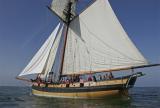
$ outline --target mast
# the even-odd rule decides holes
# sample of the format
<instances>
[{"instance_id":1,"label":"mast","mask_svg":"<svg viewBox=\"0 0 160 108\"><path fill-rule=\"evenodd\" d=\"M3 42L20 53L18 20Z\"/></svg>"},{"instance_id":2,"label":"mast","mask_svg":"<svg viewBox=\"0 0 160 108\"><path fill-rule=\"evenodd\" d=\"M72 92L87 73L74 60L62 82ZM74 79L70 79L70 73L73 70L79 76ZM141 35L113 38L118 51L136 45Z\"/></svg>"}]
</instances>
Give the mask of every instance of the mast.
<instances>
[{"instance_id":1,"label":"mast","mask_svg":"<svg viewBox=\"0 0 160 108\"><path fill-rule=\"evenodd\" d=\"M67 19L66 24L66 28L65 37L63 49L62 52L63 50L62 54L62 58L60 68L60 76L61 76L63 69L64 62L65 52L67 42L68 32L69 27L70 23L70 19L72 14L71 13L71 8L72 10L71 6L72 8L72 4L71 0L70 0L67 7L68 7L68 10L66 16L66 21ZM60 80L60 77L59 78Z\"/></svg>"}]
</instances>

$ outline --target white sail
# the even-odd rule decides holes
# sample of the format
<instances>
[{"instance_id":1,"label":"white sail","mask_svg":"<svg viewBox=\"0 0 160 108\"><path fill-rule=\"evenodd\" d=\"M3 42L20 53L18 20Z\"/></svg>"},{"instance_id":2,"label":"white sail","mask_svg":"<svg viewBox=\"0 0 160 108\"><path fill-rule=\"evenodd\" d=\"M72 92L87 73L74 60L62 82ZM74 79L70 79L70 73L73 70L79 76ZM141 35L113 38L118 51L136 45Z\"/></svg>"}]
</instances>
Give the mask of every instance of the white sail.
<instances>
[{"instance_id":1,"label":"white sail","mask_svg":"<svg viewBox=\"0 0 160 108\"><path fill-rule=\"evenodd\" d=\"M45 77L48 73L52 71L52 69L54 62L56 58L55 59L57 52L57 51L59 47L59 45L61 38L64 26L65 25L63 25L60 30L59 33L58 33L53 45L51 48L47 63L46 62L46 67L44 68L42 73L44 74L40 76L42 77Z\"/></svg>"},{"instance_id":2,"label":"white sail","mask_svg":"<svg viewBox=\"0 0 160 108\"><path fill-rule=\"evenodd\" d=\"M97 71L111 70L114 69L123 68L133 66L138 66L147 64L146 60L132 42L129 38L128 36L119 22L110 5L108 0L96 0L93 4L82 13L73 21L71 22L70 27L68 32L68 36L65 54L63 69L63 74L77 74L90 72Z\"/></svg>"},{"instance_id":3,"label":"white sail","mask_svg":"<svg viewBox=\"0 0 160 108\"><path fill-rule=\"evenodd\" d=\"M32 74L42 73L46 65L46 63L50 54L50 51L52 47L53 43L55 40L58 30L60 26L60 24L58 24L54 31L52 33L42 46L32 59L29 63L25 68L19 75L20 76Z\"/></svg>"},{"instance_id":4,"label":"white sail","mask_svg":"<svg viewBox=\"0 0 160 108\"><path fill-rule=\"evenodd\" d=\"M53 0L51 5L51 9L64 21L68 20L66 18L66 17L68 9L68 5L70 1L71 2L73 3L71 9L72 7L71 12L71 13L74 17L75 15L75 10L76 0Z\"/></svg>"}]
</instances>

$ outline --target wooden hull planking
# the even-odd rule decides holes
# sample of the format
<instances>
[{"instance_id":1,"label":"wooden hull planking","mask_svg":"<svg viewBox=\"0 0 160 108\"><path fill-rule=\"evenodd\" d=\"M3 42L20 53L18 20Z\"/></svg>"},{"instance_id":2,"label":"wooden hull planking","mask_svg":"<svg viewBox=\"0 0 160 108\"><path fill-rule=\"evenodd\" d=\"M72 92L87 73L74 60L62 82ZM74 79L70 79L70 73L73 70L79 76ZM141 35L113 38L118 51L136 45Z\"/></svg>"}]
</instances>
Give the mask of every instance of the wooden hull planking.
<instances>
[{"instance_id":1,"label":"wooden hull planking","mask_svg":"<svg viewBox=\"0 0 160 108\"><path fill-rule=\"evenodd\" d=\"M115 95L119 94L121 92L118 90L112 90L102 91L88 92L83 92L69 93L60 93L48 92L40 91L32 89L32 91L33 95L37 96L48 97L63 98L81 98L83 99L87 98L85 99L90 98L94 98L92 99L97 98L105 98L106 96Z\"/></svg>"}]
</instances>

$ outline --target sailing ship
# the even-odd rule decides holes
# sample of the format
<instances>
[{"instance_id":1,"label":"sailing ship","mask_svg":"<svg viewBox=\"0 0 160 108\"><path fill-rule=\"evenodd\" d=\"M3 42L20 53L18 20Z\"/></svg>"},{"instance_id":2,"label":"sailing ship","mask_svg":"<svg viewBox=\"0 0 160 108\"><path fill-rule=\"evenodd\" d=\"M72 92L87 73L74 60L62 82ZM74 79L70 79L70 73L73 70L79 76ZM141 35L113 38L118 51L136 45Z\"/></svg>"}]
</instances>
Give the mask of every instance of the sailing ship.
<instances>
[{"instance_id":1,"label":"sailing ship","mask_svg":"<svg viewBox=\"0 0 160 108\"><path fill-rule=\"evenodd\" d=\"M157 66L160 64L148 64L147 60L143 56L130 39L120 23L117 18L108 0L95 0L86 8L79 14L76 13L78 0L53 0L51 6L47 7L60 19L60 22L53 31L49 37L22 72L18 75L17 79L22 80L28 81L32 83L32 91L33 95L40 96L52 97L67 98L103 98L107 96L112 95L123 93L128 93L128 90L133 87L135 83L137 78L145 75L141 72L135 72L134 70L138 68L148 67L153 66ZM113 73L125 71L126 70L131 70L130 74L118 76L114 76ZM23 77L29 75L37 76L35 79L27 79Z\"/></svg>"}]
</instances>

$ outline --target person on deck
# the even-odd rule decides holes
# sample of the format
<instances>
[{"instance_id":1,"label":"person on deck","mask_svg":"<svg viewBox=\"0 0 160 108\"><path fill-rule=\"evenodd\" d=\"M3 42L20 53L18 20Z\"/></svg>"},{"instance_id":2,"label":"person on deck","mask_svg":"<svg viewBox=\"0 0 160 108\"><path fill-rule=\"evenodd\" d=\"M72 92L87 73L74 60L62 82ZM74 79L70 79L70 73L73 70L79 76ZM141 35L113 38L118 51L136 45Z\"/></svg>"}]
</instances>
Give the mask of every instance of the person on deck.
<instances>
[{"instance_id":1,"label":"person on deck","mask_svg":"<svg viewBox=\"0 0 160 108\"><path fill-rule=\"evenodd\" d=\"M103 76L103 80L106 80L106 76L104 74Z\"/></svg>"},{"instance_id":2,"label":"person on deck","mask_svg":"<svg viewBox=\"0 0 160 108\"><path fill-rule=\"evenodd\" d=\"M39 78L38 76L37 81L39 87L42 81L40 77Z\"/></svg>"},{"instance_id":3,"label":"person on deck","mask_svg":"<svg viewBox=\"0 0 160 108\"><path fill-rule=\"evenodd\" d=\"M97 80L94 74L93 76L93 81L97 82Z\"/></svg>"},{"instance_id":4,"label":"person on deck","mask_svg":"<svg viewBox=\"0 0 160 108\"><path fill-rule=\"evenodd\" d=\"M113 72L110 72L109 77L109 79L113 79L114 77L112 73Z\"/></svg>"},{"instance_id":5,"label":"person on deck","mask_svg":"<svg viewBox=\"0 0 160 108\"><path fill-rule=\"evenodd\" d=\"M106 72L106 80L110 79L109 78L108 74Z\"/></svg>"},{"instance_id":6,"label":"person on deck","mask_svg":"<svg viewBox=\"0 0 160 108\"><path fill-rule=\"evenodd\" d=\"M78 74L76 77L76 82L79 82L80 80L80 76Z\"/></svg>"},{"instance_id":7,"label":"person on deck","mask_svg":"<svg viewBox=\"0 0 160 108\"><path fill-rule=\"evenodd\" d=\"M91 74L90 76L89 74L88 81L92 81L92 79Z\"/></svg>"},{"instance_id":8,"label":"person on deck","mask_svg":"<svg viewBox=\"0 0 160 108\"><path fill-rule=\"evenodd\" d=\"M68 78L66 81L66 87L68 88L70 84L70 82Z\"/></svg>"},{"instance_id":9,"label":"person on deck","mask_svg":"<svg viewBox=\"0 0 160 108\"><path fill-rule=\"evenodd\" d=\"M84 82L83 78L80 78L80 87L83 87L84 86Z\"/></svg>"},{"instance_id":10,"label":"person on deck","mask_svg":"<svg viewBox=\"0 0 160 108\"><path fill-rule=\"evenodd\" d=\"M60 83L64 83L64 81L63 76L62 78L61 76Z\"/></svg>"},{"instance_id":11,"label":"person on deck","mask_svg":"<svg viewBox=\"0 0 160 108\"><path fill-rule=\"evenodd\" d=\"M99 73L99 81L103 80L102 79L102 77Z\"/></svg>"}]
</instances>

